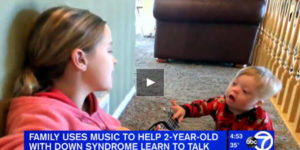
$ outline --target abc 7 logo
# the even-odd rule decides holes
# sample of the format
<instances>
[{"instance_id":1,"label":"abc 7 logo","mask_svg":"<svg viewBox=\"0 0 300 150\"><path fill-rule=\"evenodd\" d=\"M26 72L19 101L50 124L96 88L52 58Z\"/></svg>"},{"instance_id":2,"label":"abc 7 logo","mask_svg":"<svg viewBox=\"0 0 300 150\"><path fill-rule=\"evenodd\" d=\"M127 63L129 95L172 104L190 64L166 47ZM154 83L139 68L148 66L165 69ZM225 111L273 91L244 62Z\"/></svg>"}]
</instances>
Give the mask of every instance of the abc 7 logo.
<instances>
[{"instance_id":1,"label":"abc 7 logo","mask_svg":"<svg viewBox=\"0 0 300 150\"><path fill-rule=\"evenodd\" d=\"M256 133L254 137L252 136L247 138L246 142L247 146L251 148L255 147L256 150L268 150L272 148L273 144L273 139L272 135L268 132L264 131L259 131L261 132Z\"/></svg>"}]
</instances>

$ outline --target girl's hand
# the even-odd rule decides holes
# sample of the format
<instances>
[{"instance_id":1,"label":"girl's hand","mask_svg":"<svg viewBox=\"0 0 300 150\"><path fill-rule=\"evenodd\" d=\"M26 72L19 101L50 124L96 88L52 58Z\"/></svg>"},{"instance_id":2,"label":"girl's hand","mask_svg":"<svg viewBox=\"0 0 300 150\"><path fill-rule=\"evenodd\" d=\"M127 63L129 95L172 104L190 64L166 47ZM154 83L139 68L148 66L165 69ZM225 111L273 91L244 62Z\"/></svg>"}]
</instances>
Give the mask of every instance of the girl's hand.
<instances>
[{"instance_id":1,"label":"girl's hand","mask_svg":"<svg viewBox=\"0 0 300 150\"><path fill-rule=\"evenodd\" d=\"M168 129L164 129L160 127L162 126L158 125L157 125L154 130L155 131L170 131Z\"/></svg>"},{"instance_id":2,"label":"girl's hand","mask_svg":"<svg viewBox=\"0 0 300 150\"><path fill-rule=\"evenodd\" d=\"M130 130L126 127L121 126L116 130L121 131L128 131Z\"/></svg>"},{"instance_id":3,"label":"girl's hand","mask_svg":"<svg viewBox=\"0 0 300 150\"><path fill-rule=\"evenodd\" d=\"M174 113L172 117L173 120L177 118L179 123L183 120L184 117L186 112L185 111L182 107L178 105L176 101L173 99L172 98L171 103L172 104L171 109L172 109Z\"/></svg>"}]
</instances>

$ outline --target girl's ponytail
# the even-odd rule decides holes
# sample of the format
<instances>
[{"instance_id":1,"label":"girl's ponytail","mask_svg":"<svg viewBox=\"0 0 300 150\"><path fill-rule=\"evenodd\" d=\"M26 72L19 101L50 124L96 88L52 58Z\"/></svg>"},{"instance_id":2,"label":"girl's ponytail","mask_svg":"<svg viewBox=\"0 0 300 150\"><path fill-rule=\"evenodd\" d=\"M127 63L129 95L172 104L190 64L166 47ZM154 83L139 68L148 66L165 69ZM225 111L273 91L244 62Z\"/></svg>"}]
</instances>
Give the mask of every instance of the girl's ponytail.
<instances>
[{"instance_id":1,"label":"girl's ponytail","mask_svg":"<svg viewBox=\"0 0 300 150\"><path fill-rule=\"evenodd\" d=\"M28 96L32 95L37 91L38 91L40 87L37 79L30 68L26 67L22 72L17 78L15 84L13 94L14 97L21 96Z\"/></svg>"}]
</instances>

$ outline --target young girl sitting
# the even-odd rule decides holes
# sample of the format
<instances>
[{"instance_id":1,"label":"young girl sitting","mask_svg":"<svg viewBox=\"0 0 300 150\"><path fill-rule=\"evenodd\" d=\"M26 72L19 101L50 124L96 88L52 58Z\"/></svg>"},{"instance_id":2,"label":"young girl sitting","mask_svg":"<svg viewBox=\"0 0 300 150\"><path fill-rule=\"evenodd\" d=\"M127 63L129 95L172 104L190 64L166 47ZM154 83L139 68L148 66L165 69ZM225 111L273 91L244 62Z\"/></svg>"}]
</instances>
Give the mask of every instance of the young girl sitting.
<instances>
[{"instance_id":1,"label":"young girl sitting","mask_svg":"<svg viewBox=\"0 0 300 150\"><path fill-rule=\"evenodd\" d=\"M0 149L23 149L24 130L127 130L127 128L121 126L119 121L103 111L99 106L93 91L108 91L112 86L112 74L114 66L117 62L111 53L112 41L110 29L103 20L99 17L86 10L64 7L56 7L47 10L39 16L29 36L26 50L23 71L19 76L15 84L14 97L11 102L6 125L6 136L0 139Z\"/></svg>"}]
</instances>

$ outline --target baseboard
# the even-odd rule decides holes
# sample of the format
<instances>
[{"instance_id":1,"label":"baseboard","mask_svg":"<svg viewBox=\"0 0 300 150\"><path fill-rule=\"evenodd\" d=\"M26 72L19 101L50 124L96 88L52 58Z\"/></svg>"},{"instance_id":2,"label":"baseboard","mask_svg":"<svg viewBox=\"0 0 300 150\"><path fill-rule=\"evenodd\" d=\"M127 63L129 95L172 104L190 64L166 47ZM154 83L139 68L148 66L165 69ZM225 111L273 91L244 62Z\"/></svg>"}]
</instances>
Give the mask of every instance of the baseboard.
<instances>
[{"instance_id":1,"label":"baseboard","mask_svg":"<svg viewBox=\"0 0 300 150\"><path fill-rule=\"evenodd\" d=\"M115 118L119 118L122 113L125 109L126 107L129 103L136 92L136 88L137 87L133 86L122 101L120 105L118 107L114 112L112 116Z\"/></svg>"}]
</instances>

